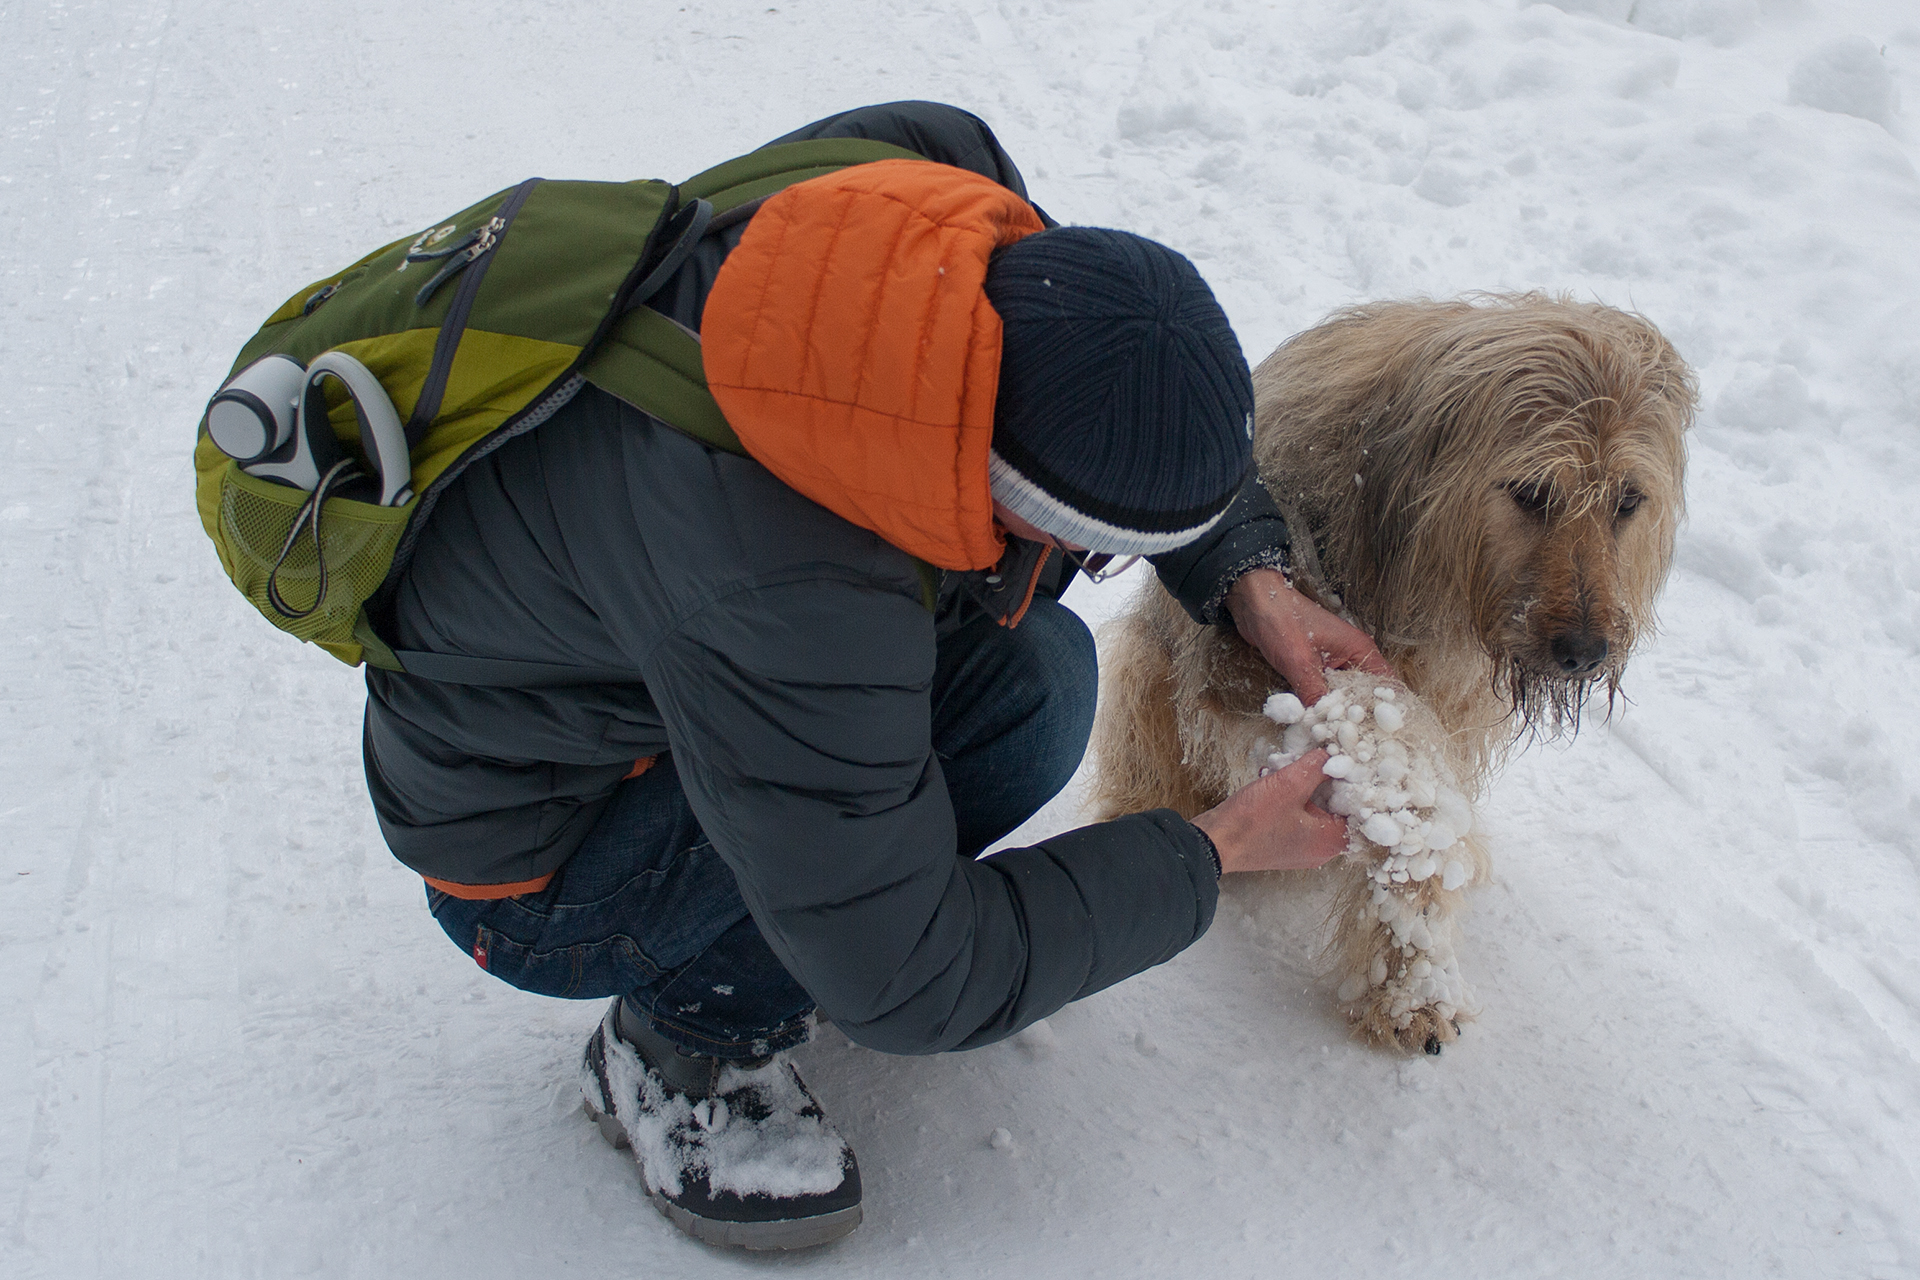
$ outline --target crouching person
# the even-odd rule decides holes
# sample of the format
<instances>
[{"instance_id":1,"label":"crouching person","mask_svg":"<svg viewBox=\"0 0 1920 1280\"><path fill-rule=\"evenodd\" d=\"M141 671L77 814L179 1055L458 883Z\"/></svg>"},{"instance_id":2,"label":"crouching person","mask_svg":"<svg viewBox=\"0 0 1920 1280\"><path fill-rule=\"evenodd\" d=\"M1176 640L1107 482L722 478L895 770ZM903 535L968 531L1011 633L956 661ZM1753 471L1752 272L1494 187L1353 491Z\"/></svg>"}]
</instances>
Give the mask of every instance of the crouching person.
<instances>
[{"instance_id":1,"label":"crouching person","mask_svg":"<svg viewBox=\"0 0 1920 1280\"><path fill-rule=\"evenodd\" d=\"M426 878L437 922L483 969L528 992L612 1000L583 1057L585 1108L611 1140L632 1147L652 1198L680 1228L713 1243L772 1249L822 1244L859 1222L857 1162L786 1057L820 1013L857 1043L891 1053L937 1053L985 1045L1180 952L1208 929L1222 870L1319 865L1342 848L1345 828L1309 803L1321 756L1259 782L1193 823L1156 810L979 857L1062 788L1079 763L1093 720L1097 665L1089 632L1057 597L1088 556L1145 555L1198 618L1235 624L1298 684L1317 678L1321 662L1378 662L1366 641L1285 588L1286 530L1250 471L1251 384L1235 335L1194 267L1167 248L1121 232L1047 226L986 126L953 108L899 104L837 116L793 137L878 137L928 157L856 166L791 186L709 233L652 305L701 337L708 384L749 457L711 447L590 386L549 421L472 463L440 497L379 626L408 651L575 666L611 674L590 683L534 688L477 687L370 669L364 749L370 790L391 848Z\"/></svg>"}]
</instances>

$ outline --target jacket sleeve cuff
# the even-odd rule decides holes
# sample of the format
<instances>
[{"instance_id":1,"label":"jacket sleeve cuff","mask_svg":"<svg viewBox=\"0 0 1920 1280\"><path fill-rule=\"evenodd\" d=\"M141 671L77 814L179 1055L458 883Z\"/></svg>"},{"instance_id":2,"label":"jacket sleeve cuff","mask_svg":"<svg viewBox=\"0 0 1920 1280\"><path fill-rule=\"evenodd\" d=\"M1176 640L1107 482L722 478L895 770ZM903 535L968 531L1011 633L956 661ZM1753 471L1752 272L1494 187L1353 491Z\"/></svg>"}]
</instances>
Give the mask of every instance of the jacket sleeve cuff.
<instances>
[{"instance_id":1,"label":"jacket sleeve cuff","mask_svg":"<svg viewBox=\"0 0 1920 1280\"><path fill-rule=\"evenodd\" d=\"M1172 958L1205 934L1213 919L1219 898L1218 877L1203 834L1172 810L1158 809L1066 832L1026 849L1002 850L976 865L1002 878L1028 926L1031 955L1027 982L1001 1018L957 1047L991 1042L1059 1008Z\"/></svg>"},{"instance_id":2,"label":"jacket sleeve cuff","mask_svg":"<svg viewBox=\"0 0 1920 1280\"><path fill-rule=\"evenodd\" d=\"M1223 877L1223 866L1217 846L1208 833L1203 829L1194 824L1190 823L1199 834L1211 863L1216 881Z\"/></svg>"},{"instance_id":3,"label":"jacket sleeve cuff","mask_svg":"<svg viewBox=\"0 0 1920 1280\"><path fill-rule=\"evenodd\" d=\"M1172 958L1202 937L1212 923L1218 900L1218 879L1204 834L1173 811L1161 808L1053 837L1041 846L1057 864L1070 870L1081 900L1102 925L1088 972L1071 998L1077 1000ZM1118 842L1138 848L1141 854L1121 873L1114 856Z\"/></svg>"},{"instance_id":4,"label":"jacket sleeve cuff","mask_svg":"<svg viewBox=\"0 0 1920 1280\"><path fill-rule=\"evenodd\" d=\"M1224 601L1237 578L1256 568L1275 568L1286 574L1290 569L1290 537L1283 518L1254 471L1250 470L1242 489L1220 521L1200 539L1174 551L1151 557L1162 583L1196 622L1203 624L1231 623Z\"/></svg>"}]
</instances>

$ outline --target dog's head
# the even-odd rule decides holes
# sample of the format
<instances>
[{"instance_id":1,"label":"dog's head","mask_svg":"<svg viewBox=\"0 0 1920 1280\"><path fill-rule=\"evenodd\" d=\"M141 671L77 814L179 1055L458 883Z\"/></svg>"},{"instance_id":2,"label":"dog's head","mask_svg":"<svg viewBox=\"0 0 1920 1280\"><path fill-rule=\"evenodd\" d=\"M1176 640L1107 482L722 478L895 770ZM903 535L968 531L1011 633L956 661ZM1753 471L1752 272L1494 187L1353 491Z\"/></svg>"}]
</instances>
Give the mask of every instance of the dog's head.
<instances>
[{"instance_id":1,"label":"dog's head","mask_svg":"<svg viewBox=\"0 0 1920 1280\"><path fill-rule=\"evenodd\" d=\"M1590 693L1604 686L1610 705L1628 654L1652 626L1654 599L1667 574L1683 506L1684 436L1697 399L1691 373L1666 339L1645 319L1615 309L1529 294L1455 302L1378 304L1346 313L1329 324L1346 332L1339 359L1374 364L1353 374L1353 409L1324 448L1348 456L1353 474L1348 518L1320 511L1336 548L1351 604L1385 641L1477 646L1491 662L1495 684L1528 729L1555 732L1575 726Z\"/></svg>"}]
</instances>

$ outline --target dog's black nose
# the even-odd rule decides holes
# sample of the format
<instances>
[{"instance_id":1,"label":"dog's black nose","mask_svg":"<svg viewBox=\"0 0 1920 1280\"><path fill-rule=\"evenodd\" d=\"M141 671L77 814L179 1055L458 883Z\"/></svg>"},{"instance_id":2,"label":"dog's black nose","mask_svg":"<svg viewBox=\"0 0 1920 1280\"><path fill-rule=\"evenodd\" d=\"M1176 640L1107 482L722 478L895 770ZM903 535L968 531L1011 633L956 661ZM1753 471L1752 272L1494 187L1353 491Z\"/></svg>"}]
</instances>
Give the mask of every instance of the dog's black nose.
<instances>
[{"instance_id":1,"label":"dog's black nose","mask_svg":"<svg viewBox=\"0 0 1920 1280\"><path fill-rule=\"evenodd\" d=\"M1583 628L1560 633L1552 638L1550 646L1553 658L1565 676L1576 677L1590 675L1602 665L1608 655L1608 641L1603 635L1588 629Z\"/></svg>"}]
</instances>

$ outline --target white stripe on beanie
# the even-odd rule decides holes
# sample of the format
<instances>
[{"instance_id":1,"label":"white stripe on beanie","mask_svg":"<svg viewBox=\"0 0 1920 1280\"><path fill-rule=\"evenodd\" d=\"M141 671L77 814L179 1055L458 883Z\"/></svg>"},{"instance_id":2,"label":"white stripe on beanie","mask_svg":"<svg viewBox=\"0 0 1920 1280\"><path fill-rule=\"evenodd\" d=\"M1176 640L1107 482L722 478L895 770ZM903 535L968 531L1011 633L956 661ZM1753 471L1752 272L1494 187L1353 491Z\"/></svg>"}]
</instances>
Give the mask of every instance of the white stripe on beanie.
<instances>
[{"instance_id":1,"label":"white stripe on beanie","mask_svg":"<svg viewBox=\"0 0 1920 1280\"><path fill-rule=\"evenodd\" d=\"M1201 536L1225 515L1226 506L1210 518L1185 530L1152 532L1122 528L1076 510L1039 487L1008 463L998 452L990 449L989 474L991 496L1018 516L1056 538L1086 547L1090 552L1114 555L1147 555L1173 550Z\"/></svg>"}]
</instances>

